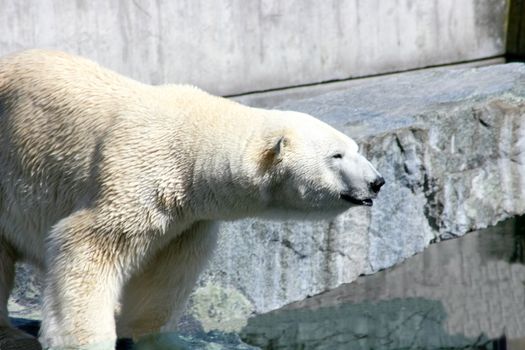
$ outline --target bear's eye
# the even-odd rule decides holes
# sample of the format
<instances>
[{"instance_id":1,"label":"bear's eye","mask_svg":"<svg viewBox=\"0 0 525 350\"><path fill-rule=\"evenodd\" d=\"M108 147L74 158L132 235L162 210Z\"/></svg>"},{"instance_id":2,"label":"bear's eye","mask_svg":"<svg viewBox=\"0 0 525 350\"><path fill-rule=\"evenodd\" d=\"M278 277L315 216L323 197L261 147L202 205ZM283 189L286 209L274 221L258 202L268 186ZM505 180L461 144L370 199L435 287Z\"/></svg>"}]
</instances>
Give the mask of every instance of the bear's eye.
<instances>
[{"instance_id":1,"label":"bear's eye","mask_svg":"<svg viewBox=\"0 0 525 350\"><path fill-rule=\"evenodd\" d=\"M333 155L332 158L339 159L340 159L344 156L340 153L337 153Z\"/></svg>"}]
</instances>

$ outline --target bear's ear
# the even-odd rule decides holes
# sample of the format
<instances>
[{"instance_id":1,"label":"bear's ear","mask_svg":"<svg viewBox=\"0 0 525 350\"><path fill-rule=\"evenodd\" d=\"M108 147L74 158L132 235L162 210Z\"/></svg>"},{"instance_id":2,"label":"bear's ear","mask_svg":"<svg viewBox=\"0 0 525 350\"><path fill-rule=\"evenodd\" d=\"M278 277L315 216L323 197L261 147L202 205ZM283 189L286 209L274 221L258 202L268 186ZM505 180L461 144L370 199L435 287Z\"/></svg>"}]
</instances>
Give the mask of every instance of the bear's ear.
<instances>
[{"instance_id":1,"label":"bear's ear","mask_svg":"<svg viewBox=\"0 0 525 350\"><path fill-rule=\"evenodd\" d=\"M285 136L281 136L275 143L273 148L272 149L274 153L276 156L280 154L287 143L287 138L286 140Z\"/></svg>"},{"instance_id":2,"label":"bear's ear","mask_svg":"<svg viewBox=\"0 0 525 350\"><path fill-rule=\"evenodd\" d=\"M288 142L287 138L285 136L281 136L273 141L273 145L269 148L265 150L262 154L260 161L260 169L264 172L271 168L275 164L280 162L281 160L279 156L281 155Z\"/></svg>"}]
</instances>

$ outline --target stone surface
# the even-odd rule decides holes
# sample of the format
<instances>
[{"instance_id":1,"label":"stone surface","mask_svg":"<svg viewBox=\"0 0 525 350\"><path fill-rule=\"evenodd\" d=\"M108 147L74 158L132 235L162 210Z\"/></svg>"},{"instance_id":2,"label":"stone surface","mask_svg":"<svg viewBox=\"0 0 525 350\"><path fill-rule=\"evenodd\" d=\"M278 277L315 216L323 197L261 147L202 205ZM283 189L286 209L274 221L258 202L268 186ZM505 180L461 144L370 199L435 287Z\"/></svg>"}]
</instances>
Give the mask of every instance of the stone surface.
<instances>
[{"instance_id":1,"label":"stone surface","mask_svg":"<svg viewBox=\"0 0 525 350\"><path fill-rule=\"evenodd\" d=\"M224 331L234 331L240 329L245 325L245 321L251 314L253 310L252 303L239 291L233 288L212 283L209 283L197 289L193 295L193 302L189 309L193 322L197 321L202 328L207 330L220 329Z\"/></svg>"},{"instance_id":2,"label":"stone surface","mask_svg":"<svg viewBox=\"0 0 525 350\"><path fill-rule=\"evenodd\" d=\"M485 58L503 55L505 50L505 26L509 0L449 0L429 1L333 0L327 1L305 0L284 1L276 0L224 0L218 1L196 0L91 1L49 0L0 0L0 56L16 50L37 47L55 48L84 55L102 64L141 81L153 83L191 83L217 94L234 94L330 81Z\"/></svg>"},{"instance_id":3,"label":"stone surface","mask_svg":"<svg viewBox=\"0 0 525 350\"><path fill-rule=\"evenodd\" d=\"M266 349L328 349L332 350L405 349L494 349L488 345L505 338L508 346L496 349L524 349L520 347L508 347L525 336L525 264L525 217L520 217L487 229L469 234L463 237L433 245L422 253L397 266L369 276L359 277L357 281L320 295L287 306L282 309L251 318L242 333L243 340Z\"/></svg>"},{"instance_id":4,"label":"stone surface","mask_svg":"<svg viewBox=\"0 0 525 350\"><path fill-rule=\"evenodd\" d=\"M306 99L327 93L331 93L338 91L349 90L356 86L380 81L385 78L385 75L371 76L354 79L334 81L311 85L291 87L281 89L257 92L253 92L231 97L234 100L243 104L255 107L264 108L273 108L289 100L299 100ZM458 69L464 69L488 66L507 63L504 57L499 56L492 58L456 63L442 67L426 68L427 71L447 69L453 70Z\"/></svg>"}]
</instances>

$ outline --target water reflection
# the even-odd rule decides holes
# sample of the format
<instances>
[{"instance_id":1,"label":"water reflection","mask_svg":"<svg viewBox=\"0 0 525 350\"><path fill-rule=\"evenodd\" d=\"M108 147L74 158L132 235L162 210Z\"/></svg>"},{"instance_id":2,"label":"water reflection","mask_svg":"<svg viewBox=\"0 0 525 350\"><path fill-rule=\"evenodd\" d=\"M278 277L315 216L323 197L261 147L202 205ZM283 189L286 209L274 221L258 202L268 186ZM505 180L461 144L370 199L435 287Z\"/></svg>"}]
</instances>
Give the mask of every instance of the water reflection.
<instances>
[{"instance_id":1,"label":"water reflection","mask_svg":"<svg viewBox=\"0 0 525 350\"><path fill-rule=\"evenodd\" d=\"M331 291L288 306L280 310L251 318L241 334L245 341L265 349L453 349L461 348L484 349L525 349L525 277L525 216L506 221L495 227L469 234L464 237L435 244L428 248L424 252L393 268L368 276L361 277L355 282Z\"/></svg>"}]
</instances>

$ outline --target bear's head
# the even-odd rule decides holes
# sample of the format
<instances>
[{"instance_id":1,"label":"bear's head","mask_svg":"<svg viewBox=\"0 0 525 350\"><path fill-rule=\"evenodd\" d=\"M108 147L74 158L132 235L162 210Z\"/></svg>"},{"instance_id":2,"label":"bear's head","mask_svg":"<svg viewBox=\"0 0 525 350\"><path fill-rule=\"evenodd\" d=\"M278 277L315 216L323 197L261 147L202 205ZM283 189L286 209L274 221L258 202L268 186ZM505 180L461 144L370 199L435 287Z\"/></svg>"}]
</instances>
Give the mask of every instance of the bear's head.
<instances>
[{"instance_id":1,"label":"bear's head","mask_svg":"<svg viewBox=\"0 0 525 350\"><path fill-rule=\"evenodd\" d=\"M336 215L353 206L361 205L371 206L381 187L385 182L383 178L367 159L360 154L355 141L326 124L308 115L295 112L275 112L284 114L276 116L285 122L276 124L267 138L265 149L260 159L260 167L267 177L267 188L270 216L284 212L287 217L296 212L302 218L305 214L312 217Z\"/></svg>"}]
</instances>

